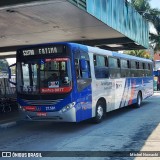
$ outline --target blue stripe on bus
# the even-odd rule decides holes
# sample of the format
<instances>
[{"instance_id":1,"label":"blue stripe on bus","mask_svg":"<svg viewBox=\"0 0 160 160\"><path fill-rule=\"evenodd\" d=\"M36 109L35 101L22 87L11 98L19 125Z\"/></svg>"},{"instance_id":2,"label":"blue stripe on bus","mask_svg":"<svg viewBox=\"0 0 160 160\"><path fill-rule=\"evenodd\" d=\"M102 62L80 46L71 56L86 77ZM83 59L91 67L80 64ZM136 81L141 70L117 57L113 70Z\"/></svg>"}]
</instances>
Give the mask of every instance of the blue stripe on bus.
<instances>
[{"instance_id":1,"label":"blue stripe on bus","mask_svg":"<svg viewBox=\"0 0 160 160\"><path fill-rule=\"evenodd\" d=\"M83 120L88 119L92 117L92 96L91 89L91 85L90 85L83 90L84 91L77 93L80 95L77 95L77 99L76 114L76 121L78 122Z\"/></svg>"},{"instance_id":2,"label":"blue stripe on bus","mask_svg":"<svg viewBox=\"0 0 160 160\"><path fill-rule=\"evenodd\" d=\"M142 90L142 93L145 93L144 97L141 97L144 99L151 96L152 95L151 91L152 93L152 86L151 88L149 92L150 93L145 92L146 85L150 85L151 84L150 81L152 81L152 77L148 78L145 77L141 78L126 78L125 83L124 90L122 96L122 97L119 108L132 104L136 103L137 101L137 97L138 91ZM126 98L129 93L129 100L128 99L128 102ZM147 87L147 90L149 90L148 88L150 87ZM132 92L130 93L128 92Z\"/></svg>"}]
</instances>

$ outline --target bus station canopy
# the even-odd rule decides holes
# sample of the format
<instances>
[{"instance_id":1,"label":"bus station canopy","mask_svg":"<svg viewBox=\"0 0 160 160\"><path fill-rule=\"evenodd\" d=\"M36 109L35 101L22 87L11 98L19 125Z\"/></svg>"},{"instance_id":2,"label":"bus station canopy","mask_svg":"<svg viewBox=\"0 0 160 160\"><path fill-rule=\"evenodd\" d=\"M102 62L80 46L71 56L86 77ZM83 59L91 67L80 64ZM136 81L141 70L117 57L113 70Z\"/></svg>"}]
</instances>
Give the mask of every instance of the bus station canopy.
<instances>
[{"instance_id":1,"label":"bus station canopy","mask_svg":"<svg viewBox=\"0 0 160 160\"><path fill-rule=\"evenodd\" d=\"M93 0L76 0L77 5L75 5L73 0L48 0L44 1L40 0L22 0L16 1L12 0L4 1L4 0L0 2L0 58L5 57L11 57L15 56L15 52L11 53L9 51L15 51L19 48L33 44L66 41L71 42L75 42L92 46L96 46L102 48L115 51L120 50L141 49L146 48L146 45L141 43L142 40L137 40L136 32L133 34L131 33L134 26L130 25L127 29L123 28L123 22L121 27L120 21L122 17L118 17L119 21L119 24L110 23L109 18L106 22L102 19L97 16L95 11L93 14L89 6L93 5L88 3L93 3ZM84 3L85 7L83 9L78 2ZM128 23L124 20L125 26L132 21L128 19ZM126 12L122 14L128 14L128 18L133 15ZM115 0L107 0L108 4L113 2ZM101 17L108 15L101 12ZM125 0L120 0L122 4ZM114 25L119 25L119 29L117 26ZM124 8L126 5L124 3Z\"/></svg>"}]
</instances>

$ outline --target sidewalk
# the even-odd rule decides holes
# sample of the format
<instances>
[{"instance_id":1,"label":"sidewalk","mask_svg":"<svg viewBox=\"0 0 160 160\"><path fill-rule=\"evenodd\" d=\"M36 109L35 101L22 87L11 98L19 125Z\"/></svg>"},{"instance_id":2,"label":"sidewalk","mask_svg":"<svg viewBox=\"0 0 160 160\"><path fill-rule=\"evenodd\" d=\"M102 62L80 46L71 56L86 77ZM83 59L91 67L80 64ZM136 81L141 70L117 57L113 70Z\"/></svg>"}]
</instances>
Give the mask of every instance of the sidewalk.
<instances>
[{"instance_id":1,"label":"sidewalk","mask_svg":"<svg viewBox=\"0 0 160 160\"><path fill-rule=\"evenodd\" d=\"M0 130L2 128L6 128L11 127L17 124L17 123L20 119L20 115L18 111L18 110L10 112L6 113L0 113Z\"/></svg>"},{"instance_id":2,"label":"sidewalk","mask_svg":"<svg viewBox=\"0 0 160 160\"><path fill-rule=\"evenodd\" d=\"M139 151L143 151L147 153L147 151L151 152L152 151L156 153L159 153L160 149L160 135L159 137L160 129L160 124L158 124L158 125L152 133L148 138L145 143L141 150ZM135 160L150 160L148 159L155 160L159 160L160 158L160 157L154 157L150 156L152 157L136 157Z\"/></svg>"},{"instance_id":3,"label":"sidewalk","mask_svg":"<svg viewBox=\"0 0 160 160\"><path fill-rule=\"evenodd\" d=\"M160 95L160 91L154 91L154 95Z\"/></svg>"}]
</instances>

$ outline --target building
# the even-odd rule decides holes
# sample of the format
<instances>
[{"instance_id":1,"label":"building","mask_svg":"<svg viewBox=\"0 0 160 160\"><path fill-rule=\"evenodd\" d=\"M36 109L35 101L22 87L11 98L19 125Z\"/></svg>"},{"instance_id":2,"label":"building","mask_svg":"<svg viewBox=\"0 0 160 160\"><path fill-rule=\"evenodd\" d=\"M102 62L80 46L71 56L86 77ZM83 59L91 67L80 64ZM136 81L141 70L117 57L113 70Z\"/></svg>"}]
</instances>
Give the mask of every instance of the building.
<instances>
[{"instance_id":1,"label":"building","mask_svg":"<svg viewBox=\"0 0 160 160\"><path fill-rule=\"evenodd\" d=\"M154 55L154 60L157 61L155 60L160 60L160 51L157 51Z\"/></svg>"}]
</instances>

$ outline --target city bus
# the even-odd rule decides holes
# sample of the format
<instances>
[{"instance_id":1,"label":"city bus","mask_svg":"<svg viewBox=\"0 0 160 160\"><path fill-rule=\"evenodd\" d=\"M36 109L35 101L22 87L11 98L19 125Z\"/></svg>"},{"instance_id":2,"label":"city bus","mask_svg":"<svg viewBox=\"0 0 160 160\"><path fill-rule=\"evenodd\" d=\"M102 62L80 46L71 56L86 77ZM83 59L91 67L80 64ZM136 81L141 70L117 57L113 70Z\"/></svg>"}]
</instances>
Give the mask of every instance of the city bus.
<instances>
[{"instance_id":1,"label":"city bus","mask_svg":"<svg viewBox=\"0 0 160 160\"><path fill-rule=\"evenodd\" d=\"M17 60L16 67L16 73L17 99L22 116L27 120L39 121L50 120L60 122L79 122L84 120L91 119L95 122L100 123L104 117L105 113L111 111L130 105L137 107L140 107L143 99L152 96L153 90L152 61L147 59L132 56L120 53L74 43L62 43L53 43L34 45L24 48L18 50L16 56Z\"/></svg>"}]
</instances>

